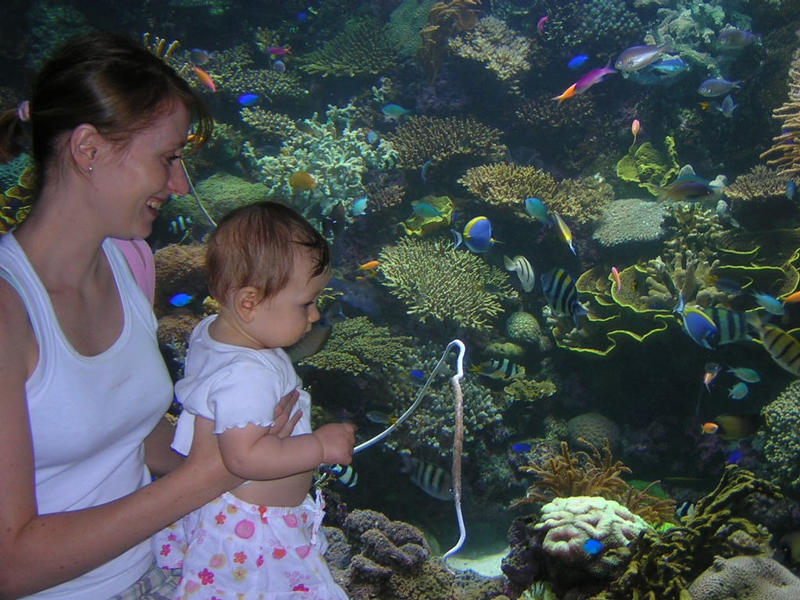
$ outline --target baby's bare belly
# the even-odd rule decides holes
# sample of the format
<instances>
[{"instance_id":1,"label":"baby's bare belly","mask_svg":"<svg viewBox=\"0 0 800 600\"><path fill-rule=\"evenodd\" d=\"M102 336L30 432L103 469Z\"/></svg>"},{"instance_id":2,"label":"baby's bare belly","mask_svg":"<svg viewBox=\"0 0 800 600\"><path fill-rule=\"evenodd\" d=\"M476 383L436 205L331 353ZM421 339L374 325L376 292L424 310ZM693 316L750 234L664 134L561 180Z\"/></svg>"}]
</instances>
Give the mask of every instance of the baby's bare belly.
<instances>
[{"instance_id":1,"label":"baby's bare belly","mask_svg":"<svg viewBox=\"0 0 800 600\"><path fill-rule=\"evenodd\" d=\"M312 480L312 472L306 472L280 479L265 481L252 481L242 485L230 492L243 501L258 505L277 507L291 507L299 505L309 492Z\"/></svg>"}]
</instances>

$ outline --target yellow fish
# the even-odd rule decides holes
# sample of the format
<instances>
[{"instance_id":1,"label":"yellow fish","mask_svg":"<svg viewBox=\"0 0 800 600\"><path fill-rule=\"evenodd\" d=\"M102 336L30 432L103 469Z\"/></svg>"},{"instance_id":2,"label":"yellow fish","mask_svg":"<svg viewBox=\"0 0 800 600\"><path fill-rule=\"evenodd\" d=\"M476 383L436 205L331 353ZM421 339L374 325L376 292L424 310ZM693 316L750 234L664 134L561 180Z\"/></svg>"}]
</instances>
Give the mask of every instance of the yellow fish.
<instances>
[{"instance_id":1,"label":"yellow fish","mask_svg":"<svg viewBox=\"0 0 800 600\"><path fill-rule=\"evenodd\" d=\"M573 237L571 232L568 226L562 219L558 213L553 212L552 214L555 220L561 234L564 240L568 245L573 254L577 255L573 242Z\"/></svg>"}]
</instances>

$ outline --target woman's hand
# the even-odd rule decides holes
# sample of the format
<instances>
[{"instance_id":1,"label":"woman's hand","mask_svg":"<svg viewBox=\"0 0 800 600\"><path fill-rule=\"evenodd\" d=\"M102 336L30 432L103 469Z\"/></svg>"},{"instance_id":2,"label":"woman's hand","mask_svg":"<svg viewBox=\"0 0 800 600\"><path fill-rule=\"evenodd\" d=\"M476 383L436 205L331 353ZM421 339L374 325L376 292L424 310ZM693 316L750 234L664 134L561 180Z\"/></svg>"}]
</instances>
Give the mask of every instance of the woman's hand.
<instances>
[{"instance_id":1,"label":"woman's hand","mask_svg":"<svg viewBox=\"0 0 800 600\"><path fill-rule=\"evenodd\" d=\"M299 397L299 391L295 389L281 399L277 405L274 412L274 424L270 431L270 435L278 435L281 439L290 436L295 426L302 416L302 411L298 411L294 416L290 416Z\"/></svg>"}]
</instances>

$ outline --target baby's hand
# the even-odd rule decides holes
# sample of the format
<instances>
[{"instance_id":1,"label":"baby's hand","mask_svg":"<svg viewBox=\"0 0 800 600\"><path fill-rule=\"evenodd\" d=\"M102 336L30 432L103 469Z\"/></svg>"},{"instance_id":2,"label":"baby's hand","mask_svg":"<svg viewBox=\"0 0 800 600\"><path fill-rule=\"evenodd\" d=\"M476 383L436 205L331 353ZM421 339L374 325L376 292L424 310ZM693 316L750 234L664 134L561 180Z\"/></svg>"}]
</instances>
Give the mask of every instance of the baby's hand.
<instances>
[{"instance_id":1,"label":"baby's hand","mask_svg":"<svg viewBox=\"0 0 800 600\"><path fill-rule=\"evenodd\" d=\"M321 462L327 464L348 464L352 461L353 449L355 441L354 434L356 426L350 423L330 423L322 426L313 432L313 434L321 444L323 449L323 458Z\"/></svg>"}]
</instances>

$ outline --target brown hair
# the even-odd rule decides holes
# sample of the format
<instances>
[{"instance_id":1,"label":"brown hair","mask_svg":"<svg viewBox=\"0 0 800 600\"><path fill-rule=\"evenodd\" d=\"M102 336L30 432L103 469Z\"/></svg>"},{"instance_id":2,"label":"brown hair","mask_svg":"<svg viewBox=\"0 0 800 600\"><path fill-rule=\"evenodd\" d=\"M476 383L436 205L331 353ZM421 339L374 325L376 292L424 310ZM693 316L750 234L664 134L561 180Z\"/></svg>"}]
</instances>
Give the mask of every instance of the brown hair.
<instances>
[{"instance_id":1,"label":"brown hair","mask_svg":"<svg viewBox=\"0 0 800 600\"><path fill-rule=\"evenodd\" d=\"M57 143L61 134L85 123L95 126L102 135L123 143L158 117L170 101L183 103L197 122L196 145L202 145L213 129L213 119L201 99L192 89L169 65L146 49L142 44L128 38L108 33L93 33L74 38L61 47L40 71L34 82L30 99L31 150L35 163L43 169L58 156L59 149ZM27 130L14 108L0 114L0 162L6 162L24 150Z\"/></svg>"},{"instance_id":2,"label":"brown hair","mask_svg":"<svg viewBox=\"0 0 800 600\"><path fill-rule=\"evenodd\" d=\"M276 294L287 285L293 268L296 246L308 249L315 262L312 277L324 272L330 266L330 252L327 240L300 214L287 206L275 202L265 201L240 207L227 214L212 233L207 243L206 262L209 292L217 301L224 302L230 291L251 285L262 292L262 300Z\"/></svg>"}]
</instances>

